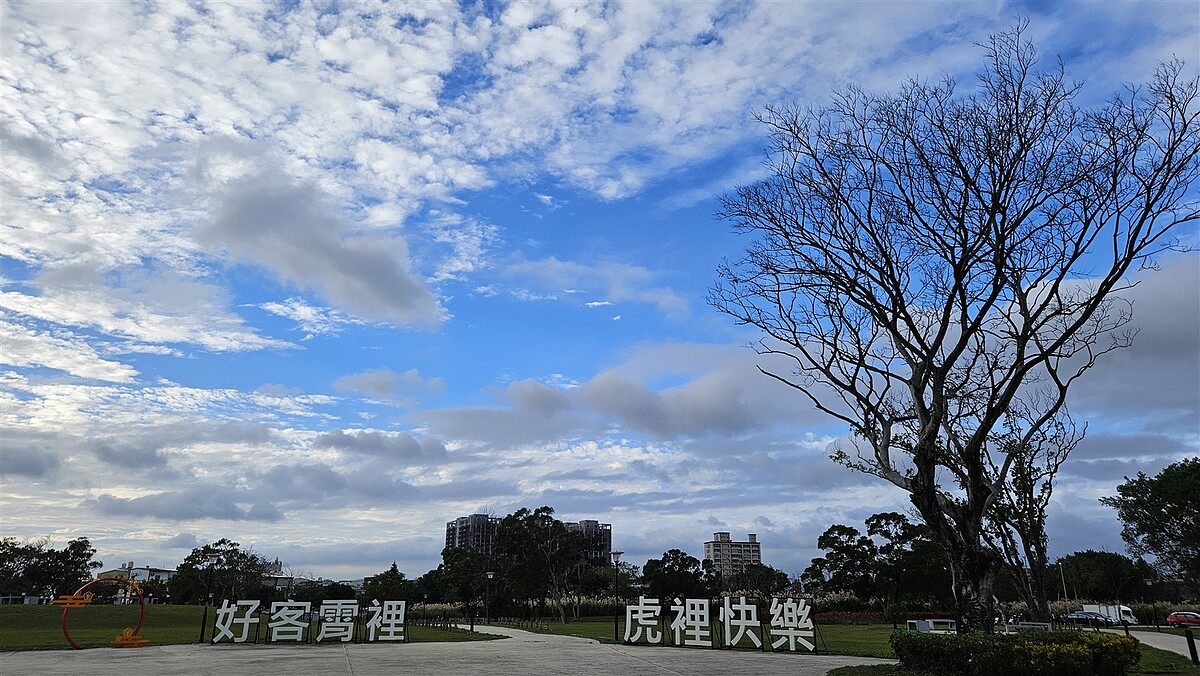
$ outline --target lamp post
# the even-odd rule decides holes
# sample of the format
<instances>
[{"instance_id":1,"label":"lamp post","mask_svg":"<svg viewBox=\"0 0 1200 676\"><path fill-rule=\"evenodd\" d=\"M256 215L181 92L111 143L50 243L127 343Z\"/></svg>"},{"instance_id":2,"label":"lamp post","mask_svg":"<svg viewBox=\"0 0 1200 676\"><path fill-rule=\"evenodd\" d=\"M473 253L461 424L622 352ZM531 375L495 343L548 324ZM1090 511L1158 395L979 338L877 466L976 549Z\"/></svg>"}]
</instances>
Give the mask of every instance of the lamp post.
<instances>
[{"instance_id":1,"label":"lamp post","mask_svg":"<svg viewBox=\"0 0 1200 676\"><path fill-rule=\"evenodd\" d=\"M212 598L213 573L215 565L219 557L217 553L210 551L206 556L209 561L207 587L206 596L204 600L204 610L198 643L204 643L207 621L209 605L211 604Z\"/></svg>"},{"instance_id":2,"label":"lamp post","mask_svg":"<svg viewBox=\"0 0 1200 676\"><path fill-rule=\"evenodd\" d=\"M491 582L496 574L492 571L487 571L485 574L486 578L485 595L485 624L490 624L490 590Z\"/></svg>"},{"instance_id":3,"label":"lamp post","mask_svg":"<svg viewBox=\"0 0 1200 676\"><path fill-rule=\"evenodd\" d=\"M613 558L614 572L614 596L615 600L614 617L614 642L619 641L619 626L620 606L619 583L619 563L620 557L624 552L620 550L614 550L610 552Z\"/></svg>"}]
</instances>

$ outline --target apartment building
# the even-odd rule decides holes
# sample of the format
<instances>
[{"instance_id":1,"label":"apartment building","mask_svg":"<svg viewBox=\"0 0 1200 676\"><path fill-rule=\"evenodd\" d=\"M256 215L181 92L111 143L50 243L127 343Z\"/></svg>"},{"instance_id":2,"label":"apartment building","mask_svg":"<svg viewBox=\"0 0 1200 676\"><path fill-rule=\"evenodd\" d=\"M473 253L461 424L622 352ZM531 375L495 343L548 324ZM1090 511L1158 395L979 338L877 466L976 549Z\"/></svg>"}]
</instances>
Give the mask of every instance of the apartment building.
<instances>
[{"instance_id":1,"label":"apartment building","mask_svg":"<svg viewBox=\"0 0 1200 676\"><path fill-rule=\"evenodd\" d=\"M446 523L445 548L460 548L483 553L490 553L493 541L500 518L484 514L474 514L460 517Z\"/></svg>"},{"instance_id":2,"label":"apartment building","mask_svg":"<svg viewBox=\"0 0 1200 676\"><path fill-rule=\"evenodd\" d=\"M746 541L732 541L729 532L715 532L712 540L704 543L704 558L713 562L715 570L724 577L730 577L741 572L750 564L761 564L761 544L757 540L756 534L749 533Z\"/></svg>"}]
</instances>

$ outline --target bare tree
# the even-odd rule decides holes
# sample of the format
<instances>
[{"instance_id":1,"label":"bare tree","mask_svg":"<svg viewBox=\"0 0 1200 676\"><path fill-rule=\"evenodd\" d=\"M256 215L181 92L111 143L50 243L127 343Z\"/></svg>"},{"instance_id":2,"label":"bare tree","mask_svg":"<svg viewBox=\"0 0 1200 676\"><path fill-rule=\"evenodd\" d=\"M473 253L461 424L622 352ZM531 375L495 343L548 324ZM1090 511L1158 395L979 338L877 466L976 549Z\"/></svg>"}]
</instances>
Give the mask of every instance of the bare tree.
<instances>
[{"instance_id":1,"label":"bare tree","mask_svg":"<svg viewBox=\"0 0 1200 676\"><path fill-rule=\"evenodd\" d=\"M769 178L724 197L721 215L755 238L740 261L723 264L709 300L716 308L766 333L756 348L773 359L760 371L802 392L821 410L849 425L852 440L834 456L853 469L881 477L904 490L951 560L960 630L992 630L992 585L1004 562L986 536L987 520L1018 474L1046 464L1041 439L1064 407L1069 387L1105 353L1131 344L1131 306L1114 295L1130 285L1130 271L1153 266L1153 256L1178 246L1171 229L1200 219L1191 185L1200 171L1196 80L1185 79L1181 61L1162 64L1146 87L1126 89L1101 106L1084 111L1073 103L1081 87L1066 80L1062 66L1039 71L1034 47L1023 39L1024 22L985 43L987 60L975 91L962 95L949 77L936 83L908 82L894 95L875 95L849 87L824 108L770 108L758 118L770 128ZM1044 509L1043 501L1029 500L1021 508ZM1044 479L1027 485L1051 487Z\"/></svg>"}]
</instances>

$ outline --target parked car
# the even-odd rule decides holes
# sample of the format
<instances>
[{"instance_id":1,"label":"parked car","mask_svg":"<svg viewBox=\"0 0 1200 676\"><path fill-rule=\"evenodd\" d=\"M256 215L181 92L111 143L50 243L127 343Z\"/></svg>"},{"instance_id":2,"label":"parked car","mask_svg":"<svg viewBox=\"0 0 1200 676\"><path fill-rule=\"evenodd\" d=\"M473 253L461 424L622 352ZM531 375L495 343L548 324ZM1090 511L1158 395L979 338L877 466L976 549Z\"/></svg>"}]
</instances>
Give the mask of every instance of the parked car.
<instances>
[{"instance_id":1,"label":"parked car","mask_svg":"<svg viewBox=\"0 0 1200 676\"><path fill-rule=\"evenodd\" d=\"M1109 627L1115 624L1111 619L1104 615L1098 613L1086 611L1075 611L1058 617L1061 623L1080 626L1099 627Z\"/></svg>"},{"instance_id":2,"label":"parked car","mask_svg":"<svg viewBox=\"0 0 1200 676\"><path fill-rule=\"evenodd\" d=\"M1200 627L1200 613L1187 611L1177 611L1170 613L1167 617L1167 624L1171 626L1180 628L1189 627Z\"/></svg>"}]
</instances>

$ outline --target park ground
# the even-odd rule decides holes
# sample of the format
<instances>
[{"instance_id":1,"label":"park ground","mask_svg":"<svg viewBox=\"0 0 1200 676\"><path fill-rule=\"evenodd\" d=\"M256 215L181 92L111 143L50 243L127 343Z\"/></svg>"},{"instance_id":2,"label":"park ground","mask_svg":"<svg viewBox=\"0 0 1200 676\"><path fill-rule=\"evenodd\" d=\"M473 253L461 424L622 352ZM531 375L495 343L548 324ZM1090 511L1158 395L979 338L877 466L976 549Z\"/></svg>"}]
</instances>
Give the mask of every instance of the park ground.
<instances>
[{"instance_id":1,"label":"park ground","mask_svg":"<svg viewBox=\"0 0 1200 676\"><path fill-rule=\"evenodd\" d=\"M529 623L519 626L478 626L476 631L409 625L409 645L233 646L196 645L203 610L196 606L149 606L141 633L151 642L145 649L117 650L106 647L124 627L135 626L139 615L133 606L100 606L72 611L69 621L72 637L82 646L99 650L70 651L61 630L61 609L41 606L0 606L0 652L6 665L31 662L21 673L88 673L125 673L136 666L127 660L146 659L135 668L142 673L217 673L229 669L253 669L259 673L284 659L303 656L308 670L312 659L362 667L346 673L375 673L374 668L401 668L413 673L531 673L583 675L589 673L563 667L563 660L585 659L609 664L625 676L637 674L668 674L687 663L689 673L732 673L721 669L751 670L755 673L828 674L832 676L901 676L888 643L891 625L822 625L817 639L817 655L766 654L750 650L710 650L628 646L613 642L613 620ZM1200 676L1200 670L1181 654L1153 647L1163 641L1183 642L1179 629L1156 632L1152 628L1132 634L1143 639L1142 658L1131 674L1182 674ZM170 671L173 661L195 668L211 663L211 669ZM412 671L414 659L424 662L431 672ZM110 672L96 662L102 659L113 664ZM440 671L442 664L455 666L459 671ZM472 669L473 660L482 660L480 671Z\"/></svg>"}]
</instances>

